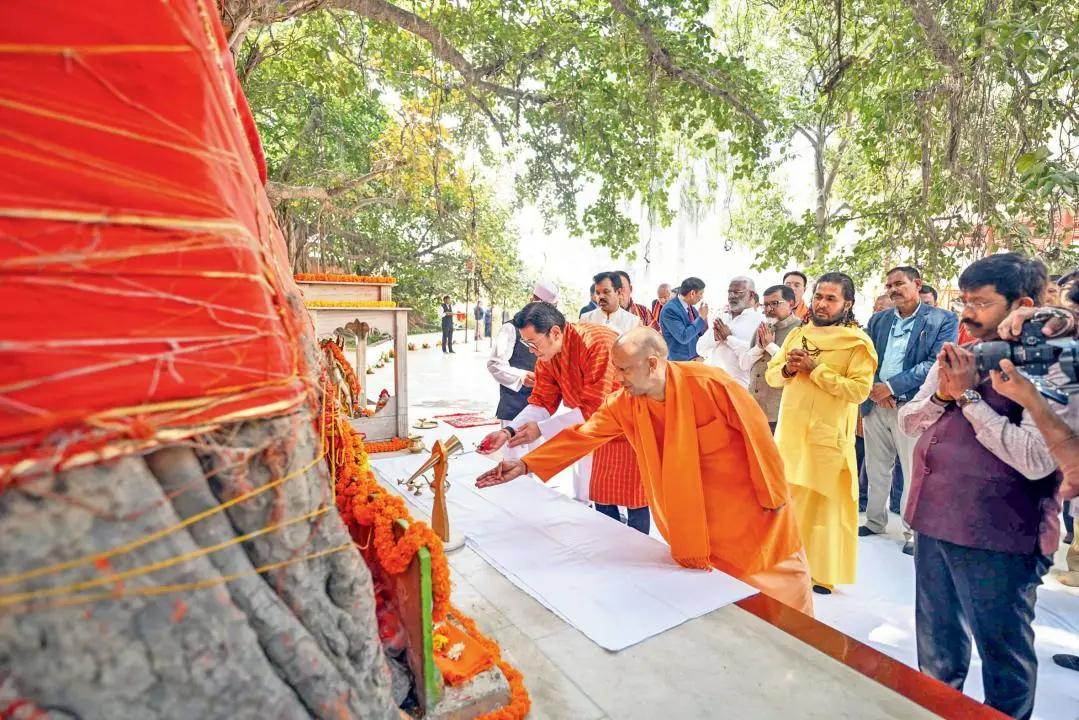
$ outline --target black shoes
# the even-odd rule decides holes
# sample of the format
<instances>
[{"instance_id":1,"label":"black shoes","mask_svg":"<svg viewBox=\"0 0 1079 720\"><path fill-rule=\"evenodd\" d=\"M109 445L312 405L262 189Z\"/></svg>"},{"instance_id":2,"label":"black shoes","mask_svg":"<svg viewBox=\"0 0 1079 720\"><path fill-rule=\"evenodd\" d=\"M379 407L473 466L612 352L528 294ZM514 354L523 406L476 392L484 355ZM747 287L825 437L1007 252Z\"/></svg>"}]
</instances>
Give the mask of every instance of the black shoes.
<instances>
[{"instance_id":1,"label":"black shoes","mask_svg":"<svg viewBox=\"0 0 1079 720\"><path fill-rule=\"evenodd\" d=\"M902 548L902 552L906 555L913 556L914 552L914 544L912 540L906 540Z\"/></svg>"},{"instance_id":2,"label":"black shoes","mask_svg":"<svg viewBox=\"0 0 1079 720\"><path fill-rule=\"evenodd\" d=\"M858 528L858 537L864 537L877 535L881 533L879 533L870 529L868 526L864 525Z\"/></svg>"},{"instance_id":3,"label":"black shoes","mask_svg":"<svg viewBox=\"0 0 1079 720\"><path fill-rule=\"evenodd\" d=\"M824 595L828 595L832 594L832 590L824 585L814 584L812 588L813 592L817 594Z\"/></svg>"}]
</instances>

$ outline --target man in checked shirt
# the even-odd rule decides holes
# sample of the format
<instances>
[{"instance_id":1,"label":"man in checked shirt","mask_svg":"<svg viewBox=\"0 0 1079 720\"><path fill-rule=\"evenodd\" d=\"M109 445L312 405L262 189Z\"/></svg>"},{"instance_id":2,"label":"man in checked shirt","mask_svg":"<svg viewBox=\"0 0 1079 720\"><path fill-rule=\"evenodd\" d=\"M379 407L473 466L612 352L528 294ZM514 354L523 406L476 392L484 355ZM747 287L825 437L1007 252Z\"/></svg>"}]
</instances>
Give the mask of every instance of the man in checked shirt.
<instances>
[{"instance_id":1,"label":"man in checked shirt","mask_svg":"<svg viewBox=\"0 0 1079 720\"><path fill-rule=\"evenodd\" d=\"M906 519L916 534L915 551L917 652L920 670L960 690L969 669L972 635L981 655L986 704L1015 718L1029 718L1033 712L1037 670L1032 623L1035 613L1036 591L1060 542L1060 475L1047 443L1028 411L994 389L990 378L979 376L972 351L950 343L944 346L917 396L899 411L899 428L908 435L922 434L915 447ZM964 303L961 323L977 341L998 340L998 326L1011 311L1039 304L1047 278L1045 267L1038 261L1012 253L989 256L967 267L958 280ZM1056 364L1046 378L1058 385L1068 381ZM1055 406L1059 414L1072 406Z\"/></svg>"}]
</instances>

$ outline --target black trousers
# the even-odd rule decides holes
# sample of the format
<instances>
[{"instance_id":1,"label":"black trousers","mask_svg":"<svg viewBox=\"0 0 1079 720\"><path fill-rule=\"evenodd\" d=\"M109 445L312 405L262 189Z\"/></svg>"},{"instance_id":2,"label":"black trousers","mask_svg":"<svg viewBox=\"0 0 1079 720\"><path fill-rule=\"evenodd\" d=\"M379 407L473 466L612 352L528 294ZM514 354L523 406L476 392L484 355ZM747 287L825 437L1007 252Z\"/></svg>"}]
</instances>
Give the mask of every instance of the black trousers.
<instances>
[{"instance_id":1,"label":"black trousers","mask_svg":"<svg viewBox=\"0 0 1079 720\"><path fill-rule=\"evenodd\" d=\"M650 514L648 506L638 508L627 508L627 525L632 528L647 535L650 531ZM615 505L606 505L595 503L594 506L597 511L620 522L619 506Z\"/></svg>"},{"instance_id":2,"label":"black trousers","mask_svg":"<svg viewBox=\"0 0 1079 720\"><path fill-rule=\"evenodd\" d=\"M1051 563L1048 558L1037 555L1023 555L963 547L918 533L915 541L916 603L916 630L918 663L921 671L959 690L963 687L969 669L972 637L982 660L982 673L986 704L1014 718L1029 719L1034 707L1037 667L1032 624L1035 614L1036 590Z\"/></svg>"},{"instance_id":3,"label":"black trousers","mask_svg":"<svg viewBox=\"0 0 1079 720\"><path fill-rule=\"evenodd\" d=\"M443 352L452 352L452 348L453 332L454 332L452 323L448 324L444 322L442 326L442 348Z\"/></svg>"}]
</instances>

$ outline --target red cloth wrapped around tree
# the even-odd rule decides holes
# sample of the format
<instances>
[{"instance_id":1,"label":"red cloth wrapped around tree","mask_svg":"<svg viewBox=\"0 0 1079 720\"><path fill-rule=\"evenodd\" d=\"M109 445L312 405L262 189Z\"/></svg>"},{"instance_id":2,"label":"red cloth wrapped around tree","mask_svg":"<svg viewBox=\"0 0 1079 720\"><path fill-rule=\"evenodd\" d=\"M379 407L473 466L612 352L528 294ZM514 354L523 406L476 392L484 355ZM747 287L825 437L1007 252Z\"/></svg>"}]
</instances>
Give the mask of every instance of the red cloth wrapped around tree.
<instances>
[{"instance_id":1,"label":"red cloth wrapped around tree","mask_svg":"<svg viewBox=\"0 0 1079 720\"><path fill-rule=\"evenodd\" d=\"M0 487L16 475L54 469L183 437L219 422L283 414L306 400L310 386L300 339L312 331L291 276L283 242L264 192L265 165L249 110L239 87L216 10L211 2L151 3L99 0L92 2L3 3L0 7L0 274Z\"/></svg>"}]
</instances>

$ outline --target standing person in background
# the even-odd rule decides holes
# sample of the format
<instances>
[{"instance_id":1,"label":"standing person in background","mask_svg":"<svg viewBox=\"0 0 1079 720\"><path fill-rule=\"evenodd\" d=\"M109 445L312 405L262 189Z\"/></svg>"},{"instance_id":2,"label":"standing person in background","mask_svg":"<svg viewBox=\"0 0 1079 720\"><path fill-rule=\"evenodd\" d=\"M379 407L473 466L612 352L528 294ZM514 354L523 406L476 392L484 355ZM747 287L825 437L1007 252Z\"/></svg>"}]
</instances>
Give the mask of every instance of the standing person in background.
<instances>
[{"instance_id":1,"label":"standing person in background","mask_svg":"<svg viewBox=\"0 0 1079 720\"><path fill-rule=\"evenodd\" d=\"M689 277L682 282L676 299L669 302L662 309L660 315L660 332L669 349L669 360L678 361L689 361L698 359L697 344L698 339L708 328L708 305L702 303L699 314L693 307L702 300L706 284L697 277Z\"/></svg>"},{"instance_id":2,"label":"standing person in background","mask_svg":"<svg viewBox=\"0 0 1079 720\"><path fill-rule=\"evenodd\" d=\"M484 322L484 330L485 336L489 338L492 334L493 318L493 307L485 309Z\"/></svg>"},{"instance_id":3,"label":"standing person in background","mask_svg":"<svg viewBox=\"0 0 1079 720\"><path fill-rule=\"evenodd\" d=\"M813 293L811 323L791 331L781 350L770 361L766 376L770 386L784 388L776 439L784 465L816 592L829 595L837 584L852 584L856 578L858 536L857 488L854 441L859 405L868 395L878 360L871 339L857 326L853 311L856 290L850 277L842 273L827 273L818 280Z\"/></svg>"},{"instance_id":4,"label":"standing person in background","mask_svg":"<svg viewBox=\"0 0 1079 720\"><path fill-rule=\"evenodd\" d=\"M486 312L484 302L482 299L478 299L475 307L473 311L475 323L474 339L477 341L483 339L483 324L485 313Z\"/></svg>"},{"instance_id":5,"label":"standing person in background","mask_svg":"<svg viewBox=\"0 0 1079 720\"><path fill-rule=\"evenodd\" d=\"M596 294L596 287L594 283L590 287L589 294L590 298L590 302L581 308L579 314L579 318L589 312L598 308L598 298Z\"/></svg>"},{"instance_id":6,"label":"standing person in background","mask_svg":"<svg viewBox=\"0 0 1079 720\"><path fill-rule=\"evenodd\" d=\"M860 414L856 440L856 456L859 475L859 512L865 512L868 500L868 480L865 464L864 419ZM897 466L893 475L893 488L889 508L894 512L899 513L903 482L902 470L896 457ZM895 307L894 303L886 293L876 298L873 308L873 314ZM898 489L896 485L898 481Z\"/></svg>"},{"instance_id":7,"label":"standing person in background","mask_svg":"<svg viewBox=\"0 0 1079 720\"><path fill-rule=\"evenodd\" d=\"M865 524L857 530L860 537L885 533L888 521L888 501L895 477L895 460L898 455L902 478L911 479L915 438L899 430L898 410L916 395L945 343L955 343L959 324L953 314L920 302L921 274L915 267L900 266L888 271L885 280L887 292L895 304L894 309L873 314L867 328L880 361L868 399L861 407L866 454L868 493ZM913 555L914 550L910 528L905 526L903 553ZM910 483L901 492L900 511L904 509Z\"/></svg>"},{"instance_id":8,"label":"standing person in background","mask_svg":"<svg viewBox=\"0 0 1079 720\"><path fill-rule=\"evenodd\" d=\"M921 303L929 307L935 308L938 307L938 294L935 288L927 284L923 284L920 289L919 296Z\"/></svg>"},{"instance_id":9,"label":"standing person in background","mask_svg":"<svg viewBox=\"0 0 1079 720\"><path fill-rule=\"evenodd\" d=\"M1038 588L1060 543L1060 476L1046 440L1029 410L993 389L991 379L978 375L973 353L948 342L937 358L916 397L898 412L901 431L918 438L905 517L915 532L916 630L919 668L925 673L961 691L970 667L972 635L981 657L985 704L1015 718L1030 718L1034 705L1038 662L1032 629ZM964 303L962 322L979 341L997 340L999 327L1011 311L1040 304L1046 281L1045 266L1014 252L988 256L969 265L958 277ZM1045 379L1056 385L1066 378L1055 363ZM1058 415L1069 407L1050 404Z\"/></svg>"},{"instance_id":10,"label":"standing person in background","mask_svg":"<svg viewBox=\"0 0 1079 720\"><path fill-rule=\"evenodd\" d=\"M499 384L499 400L495 417L502 421L502 428L506 427L525 407L535 383L535 371L536 358L522 342L520 332L511 322L506 322L501 327L487 364L488 371ZM558 290L554 284L541 282L535 285L530 302L545 302L555 305L558 301ZM506 450L506 458L518 457L519 453ZM532 445L520 449L520 455L528 451Z\"/></svg>"},{"instance_id":11,"label":"standing person in background","mask_svg":"<svg viewBox=\"0 0 1079 720\"><path fill-rule=\"evenodd\" d=\"M744 387L748 387L750 378L749 369L743 367L741 360L748 351L758 329L765 320L765 316L753 307L754 285L752 279L739 275L730 281L728 289L728 300L729 316L715 318L712 328L701 337L697 347L698 354L703 355L708 363L722 369Z\"/></svg>"},{"instance_id":12,"label":"standing person in background","mask_svg":"<svg viewBox=\"0 0 1079 720\"><path fill-rule=\"evenodd\" d=\"M442 299L441 311L442 349L444 354L454 352L453 347L454 313L450 295L445 295Z\"/></svg>"},{"instance_id":13,"label":"standing person in background","mask_svg":"<svg viewBox=\"0 0 1079 720\"><path fill-rule=\"evenodd\" d=\"M801 271L794 270L786 273L783 277L783 283L792 289L795 295L796 300L792 311L801 320L803 324L809 323L811 314L808 305L804 301L804 294L808 284L807 276Z\"/></svg>"},{"instance_id":14,"label":"standing person in background","mask_svg":"<svg viewBox=\"0 0 1079 720\"><path fill-rule=\"evenodd\" d=\"M639 318L643 326L649 327L653 325L654 319L652 314L649 309L642 304L634 302L632 296L633 290L631 281L627 272L623 271L614 271L619 277L621 281L620 299L622 307L632 314Z\"/></svg>"},{"instance_id":15,"label":"standing person in background","mask_svg":"<svg viewBox=\"0 0 1079 720\"><path fill-rule=\"evenodd\" d=\"M750 373L749 391L767 417L771 431L775 435L783 390L769 385L765 376L769 361L777 353L791 331L801 326L801 320L791 312L795 295L787 285L777 285L766 289L764 295L764 313L767 321L757 327L751 348L741 359L742 369Z\"/></svg>"},{"instance_id":16,"label":"standing person in background","mask_svg":"<svg viewBox=\"0 0 1079 720\"><path fill-rule=\"evenodd\" d=\"M621 300L623 287L620 275L614 271L599 273L593 278L600 307L580 317L581 321L599 324L608 326L615 330L619 335L633 328L641 325L641 320L636 316L622 307Z\"/></svg>"},{"instance_id":17,"label":"standing person in background","mask_svg":"<svg viewBox=\"0 0 1079 720\"><path fill-rule=\"evenodd\" d=\"M663 307L672 297L672 291L669 284L664 283L659 285L657 292L657 297L652 303L650 310L653 320L653 329L659 330L659 314Z\"/></svg>"}]
</instances>

